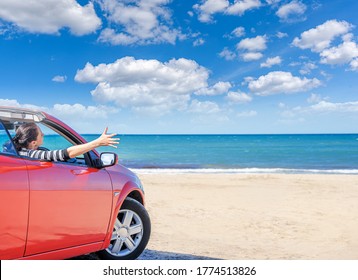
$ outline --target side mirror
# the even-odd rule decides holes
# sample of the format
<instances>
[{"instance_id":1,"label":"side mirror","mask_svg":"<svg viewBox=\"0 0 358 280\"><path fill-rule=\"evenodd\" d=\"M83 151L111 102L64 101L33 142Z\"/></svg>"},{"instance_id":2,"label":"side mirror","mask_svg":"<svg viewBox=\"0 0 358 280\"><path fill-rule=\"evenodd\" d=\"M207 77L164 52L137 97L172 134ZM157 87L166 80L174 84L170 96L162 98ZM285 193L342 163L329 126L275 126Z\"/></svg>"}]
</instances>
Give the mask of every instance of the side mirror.
<instances>
[{"instance_id":1,"label":"side mirror","mask_svg":"<svg viewBox=\"0 0 358 280\"><path fill-rule=\"evenodd\" d=\"M100 154L100 160L103 168L104 167L109 167L114 165L117 164L118 160L118 158L117 154L109 152L104 152Z\"/></svg>"}]
</instances>

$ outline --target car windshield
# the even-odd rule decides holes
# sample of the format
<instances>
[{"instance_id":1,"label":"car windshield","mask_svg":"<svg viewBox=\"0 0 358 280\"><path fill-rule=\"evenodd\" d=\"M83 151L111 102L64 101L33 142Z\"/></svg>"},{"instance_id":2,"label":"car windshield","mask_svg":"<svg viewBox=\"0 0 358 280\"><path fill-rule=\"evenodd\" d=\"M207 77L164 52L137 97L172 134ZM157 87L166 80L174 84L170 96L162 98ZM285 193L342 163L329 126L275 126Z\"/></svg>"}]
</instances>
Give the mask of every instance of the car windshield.
<instances>
[{"instance_id":1,"label":"car windshield","mask_svg":"<svg viewBox=\"0 0 358 280\"><path fill-rule=\"evenodd\" d=\"M10 138L4 125L0 122L0 151L1 153L10 154L17 154L17 153ZM9 131L11 131L10 129Z\"/></svg>"}]
</instances>

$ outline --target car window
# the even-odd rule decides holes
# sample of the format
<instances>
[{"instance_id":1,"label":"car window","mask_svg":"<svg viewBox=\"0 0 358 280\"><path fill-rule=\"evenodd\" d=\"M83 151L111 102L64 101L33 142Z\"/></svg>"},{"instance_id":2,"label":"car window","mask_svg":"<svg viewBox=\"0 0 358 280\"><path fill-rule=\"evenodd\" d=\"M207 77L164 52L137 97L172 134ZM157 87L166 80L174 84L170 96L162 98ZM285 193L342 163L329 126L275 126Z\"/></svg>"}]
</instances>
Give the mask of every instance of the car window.
<instances>
[{"instance_id":1,"label":"car window","mask_svg":"<svg viewBox=\"0 0 358 280\"><path fill-rule=\"evenodd\" d=\"M37 124L40 128L43 133L44 134L42 147L46 149L53 150L64 149L74 145L61 135L57 133L57 132L46 126L42 124Z\"/></svg>"},{"instance_id":2,"label":"car window","mask_svg":"<svg viewBox=\"0 0 358 280\"><path fill-rule=\"evenodd\" d=\"M74 144L58 133L50 128L42 124L37 124L40 128L44 135L44 140L42 145L39 149L52 150L62 150L74 145ZM81 155L76 157L76 159L71 159L67 161L70 163L74 163L82 165L85 165L85 159L84 155Z\"/></svg>"},{"instance_id":3,"label":"car window","mask_svg":"<svg viewBox=\"0 0 358 280\"><path fill-rule=\"evenodd\" d=\"M17 155L16 149L15 148L4 125L0 121L0 153L7 154Z\"/></svg>"}]
</instances>

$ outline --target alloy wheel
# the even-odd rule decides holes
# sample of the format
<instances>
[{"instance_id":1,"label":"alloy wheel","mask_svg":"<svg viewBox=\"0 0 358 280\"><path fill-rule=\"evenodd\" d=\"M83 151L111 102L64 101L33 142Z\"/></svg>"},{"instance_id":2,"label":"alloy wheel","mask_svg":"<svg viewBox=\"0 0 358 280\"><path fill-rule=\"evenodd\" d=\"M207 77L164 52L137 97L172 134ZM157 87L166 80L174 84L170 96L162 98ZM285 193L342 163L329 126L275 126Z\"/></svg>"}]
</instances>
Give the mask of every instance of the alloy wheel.
<instances>
[{"instance_id":1,"label":"alloy wheel","mask_svg":"<svg viewBox=\"0 0 358 280\"><path fill-rule=\"evenodd\" d=\"M119 213L115 222L110 244L106 251L110 254L117 257L122 257L128 255L136 249L139 245L143 236L143 224L138 214L132 211L127 209L119 210Z\"/></svg>"}]
</instances>

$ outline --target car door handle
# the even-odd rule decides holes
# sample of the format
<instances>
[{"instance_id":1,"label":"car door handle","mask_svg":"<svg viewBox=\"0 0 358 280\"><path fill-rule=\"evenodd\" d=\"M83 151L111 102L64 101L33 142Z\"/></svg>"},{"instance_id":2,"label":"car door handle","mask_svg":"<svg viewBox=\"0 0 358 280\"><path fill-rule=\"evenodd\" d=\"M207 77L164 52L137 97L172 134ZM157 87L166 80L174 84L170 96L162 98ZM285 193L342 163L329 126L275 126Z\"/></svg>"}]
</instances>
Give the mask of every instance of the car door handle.
<instances>
[{"instance_id":1,"label":"car door handle","mask_svg":"<svg viewBox=\"0 0 358 280\"><path fill-rule=\"evenodd\" d=\"M71 173L74 175L85 175L91 173L87 170L83 169L74 169L76 170L71 170Z\"/></svg>"}]
</instances>

